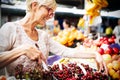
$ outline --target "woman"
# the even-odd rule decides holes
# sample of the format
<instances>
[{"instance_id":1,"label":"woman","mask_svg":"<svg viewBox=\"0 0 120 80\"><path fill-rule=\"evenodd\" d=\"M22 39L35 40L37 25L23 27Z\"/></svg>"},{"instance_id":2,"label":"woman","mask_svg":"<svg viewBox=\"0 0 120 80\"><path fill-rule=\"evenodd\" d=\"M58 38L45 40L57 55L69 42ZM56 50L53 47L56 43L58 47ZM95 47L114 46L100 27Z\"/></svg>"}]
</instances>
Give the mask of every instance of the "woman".
<instances>
[{"instance_id":1,"label":"woman","mask_svg":"<svg viewBox=\"0 0 120 80\"><path fill-rule=\"evenodd\" d=\"M95 54L85 54L90 52L88 52L75 49L68 48L56 42L49 37L47 33L41 30L36 29L36 24L45 25L45 22L52 17L53 17L53 12L54 12L56 8L56 4L55 0L26 0L27 6L26 14L24 18L18 21L13 22L9 22L5 24L1 27L0 34L0 68L6 67L8 73L10 73L7 75L13 75L15 66L19 64L23 64L26 68L37 66L35 65L40 64L43 59L45 62L48 57L50 51L51 52L55 54L67 57L71 57L86 58L96 58L100 65L100 70L104 66L101 55L96 52L91 52Z\"/></svg>"}]
</instances>

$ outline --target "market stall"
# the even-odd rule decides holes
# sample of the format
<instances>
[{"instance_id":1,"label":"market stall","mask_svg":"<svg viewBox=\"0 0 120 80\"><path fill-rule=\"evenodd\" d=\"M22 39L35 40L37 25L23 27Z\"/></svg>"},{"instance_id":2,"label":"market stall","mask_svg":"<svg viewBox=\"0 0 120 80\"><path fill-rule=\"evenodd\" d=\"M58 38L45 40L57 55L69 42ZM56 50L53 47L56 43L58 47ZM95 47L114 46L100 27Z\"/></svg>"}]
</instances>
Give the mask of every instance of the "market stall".
<instances>
[{"instance_id":1,"label":"market stall","mask_svg":"<svg viewBox=\"0 0 120 80\"><path fill-rule=\"evenodd\" d=\"M98 32L98 35L96 36L91 35L88 30L83 31L78 29L74 27L67 29L63 29L59 31L57 35L52 35L51 37L57 42L67 47L72 48L78 49L82 51L82 50L90 52L92 51L96 51L100 54L101 54L104 60L108 70L108 76L105 72L105 69L101 70L103 71L99 71L98 72L99 68L98 64L95 59L91 58L86 59L82 58L72 58L64 57L57 55L53 55L51 52L50 55L48 57L47 62L47 66L46 63L42 62L42 65L38 65L33 68L27 68L23 66L25 65L20 64L15 67L15 72L14 76L6 77L4 76L6 75L1 76L0 74L0 80L25 80L120 80L120 46L116 41L116 36L112 35L108 37L109 36L101 36ZM120 11L118 9L120 8L111 9L111 2L108 1L108 4L107 1L107 0L100 0L103 1L99 7L98 4L94 4L90 2L91 7L86 9L78 9L74 7L73 8L59 7L56 9L56 13L62 13L61 15L66 13L70 15L68 16L74 15L72 14L82 16L78 24L81 27L87 27L92 25L96 25L103 22L101 20L101 16L105 16L110 17L120 18L120 16L118 15ZM10 5L2 4L2 14L7 15L7 14L11 14L13 15L19 13L18 15L22 15L22 17L25 13L25 7L23 7L16 5L14 5L14 3ZM119 11L112 12L102 11L100 10L104 7L108 7L106 8L110 11L116 10L117 9ZM99 20L95 18L99 16L100 16ZM70 4L73 5L79 5L77 4ZM12 10L14 11L12 12L8 12ZM96 1L98 0L93 0L93 2ZM88 15L87 18L86 20L86 15ZM57 0L58 2L59 4L59 0ZM69 14L70 12L71 14L71 15ZM104 6L103 4L104 1ZM87 31L86 33L84 32ZM69 0L71 1L73 0Z\"/></svg>"}]
</instances>

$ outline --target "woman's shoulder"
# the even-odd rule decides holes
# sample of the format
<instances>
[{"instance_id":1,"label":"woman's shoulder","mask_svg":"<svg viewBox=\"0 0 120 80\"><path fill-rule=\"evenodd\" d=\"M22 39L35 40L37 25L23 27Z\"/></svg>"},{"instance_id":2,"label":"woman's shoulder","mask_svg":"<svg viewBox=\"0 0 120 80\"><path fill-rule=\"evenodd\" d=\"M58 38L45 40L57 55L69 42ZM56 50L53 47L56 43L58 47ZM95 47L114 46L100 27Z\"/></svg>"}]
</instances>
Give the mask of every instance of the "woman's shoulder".
<instances>
[{"instance_id":1,"label":"woman's shoulder","mask_svg":"<svg viewBox=\"0 0 120 80\"><path fill-rule=\"evenodd\" d=\"M0 32L3 33L9 34L14 33L16 32L18 25L17 26L16 22L6 22L5 25L4 23L0 29Z\"/></svg>"},{"instance_id":2,"label":"woman's shoulder","mask_svg":"<svg viewBox=\"0 0 120 80\"><path fill-rule=\"evenodd\" d=\"M15 28L16 24L16 22L7 22L3 24L1 28L2 29L11 29Z\"/></svg>"}]
</instances>

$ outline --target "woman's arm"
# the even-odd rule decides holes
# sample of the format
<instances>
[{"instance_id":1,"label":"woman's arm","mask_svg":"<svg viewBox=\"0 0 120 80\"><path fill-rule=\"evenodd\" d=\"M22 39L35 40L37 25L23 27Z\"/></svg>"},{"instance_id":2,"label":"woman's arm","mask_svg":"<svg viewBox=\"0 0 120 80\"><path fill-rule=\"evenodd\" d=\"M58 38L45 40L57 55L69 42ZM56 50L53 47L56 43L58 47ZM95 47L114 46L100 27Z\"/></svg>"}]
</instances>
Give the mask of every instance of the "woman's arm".
<instances>
[{"instance_id":1,"label":"woman's arm","mask_svg":"<svg viewBox=\"0 0 120 80\"><path fill-rule=\"evenodd\" d=\"M106 65L104 61L103 60L102 56L96 51L89 51L81 50L77 48L70 48L66 47L63 45L62 45L55 41L51 39L49 39L50 43L50 51L54 53L55 54L60 55L64 57L78 58L85 58L90 59L88 58L93 58L97 61L99 70L101 71L103 68L104 66L106 74L108 73Z\"/></svg>"},{"instance_id":2,"label":"woman's arm","mask_svg":"<svg viewBox=\"0 0 120 80\"><path fill-rule=\"evenodd\" d=\"M4 67L12 62L22 55L26 55L29 59L34 60L38 60L39 65L41 63L41 59L42 60L46 61L45 57L43 55L40 50L38 50L35 46L27 44L23 44L25 45L22 45L18 47L13 49L14 50L2 52L0 54L0 68Z\"/></svg>"},{"instance_id":3,"label":"woman's arm","mask_svg":"<svg viewBox=\"0 0 120 80\"><path fill-rule=\"evenodd\" d=\"M19 57L20 56L24 54L24 51L22 51L19 49L14 49L10 51L1 52L0 55L0 68L1 68L9 64Z\"/></svg>"},{"instance_id":4,"label":"woman's arm","mask_svg":"<svg viewBox=\"0 0 120 80\"><path fill-rule=\"evenodd\" d=\"M82 58L95 58L96 57L95 53L97 52L93 51L89 51L81 50L77 48L69 48L57 42L52 39L49 39L50 48L50 52L54 53L52 54L60 55L64 57L69 57Z\"/></svg>"},{"instance_id":5,"label":"woman's arm","mask_svg":"<svg viewBox=\"0 0 120 80\"><path fill-rule=\"evenodd\" d=\"M81 58L88 58L86 59L91 58L95 58L96 57L95 53L97 52L93 51L89 51L81 50L77 48L70 48L66 49L63 53L62 56L68 57Z\"/></svg>"}]
</instances>

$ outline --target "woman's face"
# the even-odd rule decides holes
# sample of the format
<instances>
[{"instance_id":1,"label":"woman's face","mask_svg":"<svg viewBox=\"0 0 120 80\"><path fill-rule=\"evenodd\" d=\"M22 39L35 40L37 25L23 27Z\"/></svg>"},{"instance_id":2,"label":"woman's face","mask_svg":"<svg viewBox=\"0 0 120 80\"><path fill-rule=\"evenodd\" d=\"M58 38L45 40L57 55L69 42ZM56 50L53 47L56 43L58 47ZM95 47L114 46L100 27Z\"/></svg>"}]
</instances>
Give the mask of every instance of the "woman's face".
<instances>
[{"instance_id":1,"label":"woman's face","mask_svg":"<svg viewBox=\"0 0 120 80\"><path fill-rule=\"evenodd\" d=\"M44 26L45 25L47 20L53 17L53 10L52 9L47 7L48 6L41 5L43 6L38 7L36 11L35 16L37 23Z\"/></svg>"}]
</instances>

